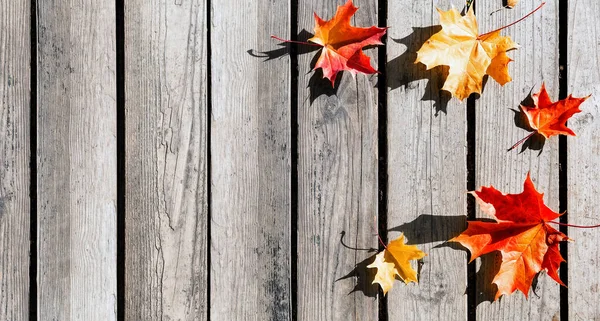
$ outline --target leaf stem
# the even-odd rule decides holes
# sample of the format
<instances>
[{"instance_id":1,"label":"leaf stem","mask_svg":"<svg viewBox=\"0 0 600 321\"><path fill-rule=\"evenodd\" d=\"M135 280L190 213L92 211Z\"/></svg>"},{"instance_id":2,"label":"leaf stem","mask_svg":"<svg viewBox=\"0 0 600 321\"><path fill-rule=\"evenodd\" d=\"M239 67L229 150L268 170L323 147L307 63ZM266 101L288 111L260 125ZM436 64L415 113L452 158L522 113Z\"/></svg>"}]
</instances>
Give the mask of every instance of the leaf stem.
<instances>
[{"instance_id":1,"label":"leaf stem","mask_svg":"<svg viewBox=\"0 0 600 321\"><path fill-rule=\"evenodd\" d=\"M379 234L377 234L378 239L381 245L387 250L387 246L385 244Z\"/></svg>"},{"instance_id":2,"label":"leaf stem","mask_svg":"<svg viewBox=\"0 0 600 321\"><path fill-rule=\"evenodd\" d=\"M508 149L507 148L507 152L508 152L515 148L521 144L536 133L538 131L533 131L525 137L518 141Z\"/></svg>"},{"instance_id":3,"label":"leaf stem","mask_svg":"<svg viewBox=\"0 0 600 321\"><path fill-rule=\"evenodd\" d=\"M296 41L290 40L286 40L273 35L271 35L271 38L273 38L282 42L291 43L301 44L313 46L322 47L324 46L318 44L307 42Z\"/></svg>"},{"instance_id":4,"label":"leaf stem","mask_svg":"<svg viewBox=\"0 0 600 321\"><path fill-rule=\"evenodd\" d=\"M589 226L579 225L570 224L557 222L553 221L548 221L548 223L551 223L563 226L566 226L576 228L596 228L600 227L600 224L596 225Z\"/></svg>"},{"instance_id":5,"label":"leaf stem","mask_svg":"<svg viewBox=\"0 0 600 321\"><path fill-rule=\"evenodd\" d=\"M547 2L542 2L538 7L523 17L518 20L511 23L507 25L492 31L480 35L476 38L480 39L490 34L504 29L516 24L525 19L543 7L546 3Z\"/></svg>"}]
</instances>

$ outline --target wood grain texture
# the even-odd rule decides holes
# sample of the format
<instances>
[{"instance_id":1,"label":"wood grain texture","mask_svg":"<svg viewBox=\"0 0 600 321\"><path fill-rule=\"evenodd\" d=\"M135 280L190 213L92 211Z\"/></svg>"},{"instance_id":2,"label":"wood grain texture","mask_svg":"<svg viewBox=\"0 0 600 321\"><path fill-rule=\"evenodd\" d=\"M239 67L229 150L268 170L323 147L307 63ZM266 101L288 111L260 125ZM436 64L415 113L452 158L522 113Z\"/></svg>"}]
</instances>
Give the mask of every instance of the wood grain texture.
<instances>
[{"instance_id":1,"label":"wood grain texture","mask_svg":"<svg viewBox=\"0 0 600 321\"><path fill-rule=\"evenodd\" d=\"M263 51L279 47L270 35L288 37L290 4L286 1L221 0L211 2L211 94L211 209L210 316L212 320L291 320L291 239L290 235L291 171L290 68L288 56L282 56L272 60L251 55L252 51Z\"/></svg>"},{"instance_id":2,"label":"wood grain texture","mask_svg":"<svg viewBox=\"0 0 600 321\"><path fill-rule=\"evenodd\" d=\"M348 71L339 74L334 89L328 79L323 79L321 70L310 72L321 51L299 55L298 106L298 150L298 257L297 261L298 281L298 320L376 320L378 311L377 288L367 276L375 271L365 267L374 260L374 253L351 248L377 248L377 242L377 154L377 75L358 74L354 79ZM326 1L302 1L298 8L298 28L313 33L315 22L313 11L327 21L334 16L338 5L343 5L346 1L330 0ZM360 8L352 19L352 24L356 26L368 26L377 25L377 7L374 1L355 0L354 5ZM377 48L364 51L371 57L371 64L377 68Z\"/></svg>"},{"instance_id":3,"label":"wood grain texture","mask_svg":"<svg viewBox=\"0 0 600 321\"><path fill-rule=\"evenodd\" d=\"M559 194L558 181L558 138L554 137L544 142L543 149L539 140L535 139L525 143L526 149L521 146L509 153L506 149L528 134L527 130L518 127L517 120L521 121L519 110L520 103L527 98L530 91L537 92L543 81L551 95L556 99L559 90L558 77L558 2L548 2L540 11L514 26L502 31L502 35L510 37L522 47L507 54L515 61L509 64L509 72L513 80L502 87L491 78L488 78L481 96L476 102L476 188L492 185L504 193L521 193L527 172L529 171L537 189L544 194L544 201L553 210L558 211ZM519 291L491 303L498 288L491 283L498 270L501 260L500 253L492 253L478 260L477 285L477 320L555 320L560 317L559 285L543 272L539 275L537 285L530 291L528 300ZM489 15L501 6L501 1L478 1L476 8L480 34L499 28L519 19L537 7L540 3L533 1L521 1L513 10L505 9ZM477 217L488 217L477 208Z\"/></svg>"},{"instance_id":4,"label":"wood grain texture","mask_svg":"<svg viewBox=\"0 0 600 321\"><path fill-rule=\"evenodd\" d=\"M568 222L572 224L585 225L593 225L600 224L598 210L600 203L598 196L600 192L600 121L600 58L598 51L600 44L600 5L597 1L587 0L569 1L568 32L568 93L578 97L593 95L581 105L582 112L574 115L568 122L568 127L572 128L578 137L569 137L567 142L568 148L567 172L568 176ZM600 305L598 301L600 290L600 276L597 272L597 267L600 261L600 251L598 247L600 236L600 229L585 229L569 228L568 236L576 241L568 244L568 269L569 321L600 320Z\"/></svg>"},{"instance_id":5,"label":"wood grain texture","mask_svg":"<svg viewBox=\"0 0 600 321\"><path fill-rule=\"evenodd\" d=\"M30 182L29 162L30 158L29 129L30 119L30 1L7 1L0 5L0 162L0 223L0 320L29 320L29 283L30 199L29 200Z\"/></svg>"},{"instance_id":6,"label":"wood grain texture","mask_svg":"<svg viewBox=\"0 0 600 321\"><path fill-rule=\"evenodd\" d=\"M423 260L418 284L403 285L399 280L388 294L389 320L465 320L467 316L466 285L466 252L447 247L436 247L458 234L465 228L466 216L466 102L461 103L455 99L449 100L449 93L440 91L445 77L445 68L439 67L427 72L423 64L415 64L416 52L429 37L440 30L438 8L447 10L454 6L461 9L465 1L389 1L388 25L390 25L387 57L388 115L388 239L394 239L404 232L410 244L415 244L428 255Z\"/></svg>"},{"instance_id":7,"label":"wood grain texture","mask_svg":"<svg viewBox=\"0 0 600 321\"><path fill-rule=\"evenodd\" d=\"M38 320L116 320L116 144L115 1L58 2L44 0L38 2L38 131L37 136L38 196Z\"/></svg>"},{"instance_id":8,"label":"wood grain texture","mask_svg":"<svg viewBox=\"0 0 600 321\"><path fill-rule=\"evenodd\" d=\"M126 139L125 162L126 183L125 254L125 320L208 320L207 290L207 255L208 247L207 232L208 216L207 193L207 47L207 9L205 0L182 1L164 0L145 1L134 0L125 2L125 135Z\"/></svg>"}]
</instances>

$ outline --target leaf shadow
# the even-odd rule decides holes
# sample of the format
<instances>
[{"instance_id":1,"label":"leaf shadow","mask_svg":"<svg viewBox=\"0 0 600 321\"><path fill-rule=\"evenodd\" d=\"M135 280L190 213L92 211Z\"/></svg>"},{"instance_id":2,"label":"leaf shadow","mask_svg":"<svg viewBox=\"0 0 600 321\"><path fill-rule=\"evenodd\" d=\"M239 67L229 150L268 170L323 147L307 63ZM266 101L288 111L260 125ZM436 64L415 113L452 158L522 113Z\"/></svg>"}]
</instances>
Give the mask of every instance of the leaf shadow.
<instances>
[{"instance_id":1,"label":"leaf shadow","mask_svg":"<svg viewBox=\"0 0 600 321\"><path fill-rule=\"evenodd\" d=\"M338 73L333 86L330 80L323 77L323 72L320 68L315 71L315 66L320 56L317 54L312 59L310 63L310 70L305 73L308 74L312 72L312 74L307 85L310 93L310 101L311 105L316 99L322 95L331 96L337 95L341 79L342 73ZM280 48L268 51L259 51L255 49L250 49L246 51L250 56L258 58L264 58L264 62L278 58L287 55L292 55L297 56L317 51L321 49L321 48L317 46L305 45L293 43L284 43L286 42L277 44L282 48ZM295 41L306 42L313 37L313 34L304 29L296 37Z\"/></svg>"},{"instance_id":2,"label":"leaf shadow","mask_svg":"<svg viewBox=\"0 0 600 321\"><path fill-rule=\"evenodd\" d=\"M330 79L324 78L322 68L314 70L317 60L319 59L319 55L315 55L310 64L311 71L315 70L309 80L307 87L310 93L310 104L312 105L315 100L322 95L329 97L337 95L340 85L343 72L339 72L336 76L333 86Z\"/></svg>"},{"instance_id":3,"label":"leaf shadow","mask_svg":"<svg viewBox=\"0 0 600 321\"><path fill-rule=\"evenodd\" d=\"M544 136L536 132L523 143L520 149L519 154L520 154L529 149L534 151L538 151L538 156L540 156L543 150L546 140ZM509 109L514 113L514 122L516 127L523 129L530 133L535 130L530 126L526 115L520 107L514 108ZM520 105L530 107L534 106L534 102L532 98L532 88L527 96L521 101Z\"/></svg>"},{"instance_id":4,"label":"leaf shadow","mask_svg":"<svg viewBox=\"0 0 600 321\"><path fill-rule=\"evenodd\" d=\"M250 56L258 58L265 58L263 61L265 62L271 60L287 55L300 55L316 51L320 49L320 47L308 45L289 43L283 43L276 44L281 48L266 51L260 51L256 49L250 49L246 51ZM307 31L307 30L303 29L296 37L295 41L306 42L314 35ZM278 41L277 39L271 39L274 41Z\"/></svg>"},{"instance_id":5,"label":"leaf shadow","mask_svg":"<svg viewBox=\"0 0 600 321\"><path fill-rule=\"evenodd\" d=\"M415 63L417 56L417 50L434 34L441 30L441 25L435 25L426 27L413 27L413 32L404 38L396 39L390 38L395 42L406 46L406 51L399 56L392 59L386 64L387 82L388 89L391 91L402 87L413 89L419 87L415 81L425 79L429 80L424 91L421 101L433 101L436 115L440 112L446 113L448 102L452 97L450 93L441 89L448 74L449 67L445 66L436 67L428 71L423 63Z\"/></svg>"},{"instance_id":6,"label":"leaf shadow","mask_svg":"<svg viewBox=\"0 0 600 321\"><path fill-rule=\"evenodd\" d=\"M376 298L379 291L379 285L373 283L377 270L372 268L367 268L367 266L374 262L376 254L372 254L372 255L358 263L356 263L354 268L350 272L334 281L337 282L350 278L354 278L356 279L354 287L348 294L349 295L355 292L360 292L367 297ZM341 234L340 242L344 248L356 251L366 251L370 253L379 251L375 248L354 248L347 245L344 242L345 230Z\"/></svg>"},{"instance_id":7,"label":"leaf shadow","mask_svg":"<svg viewBox=\"0 0 600 321\"><path fill-rule=\"evenodd\" d=\"M388 229L388 232L402 232L407 240L406 244L415 245L446 241L457 236L464 231L467 225L466 222L466 216L462 215L456 216L443 216L427 214L420 214L417 218L410 222Z\"/></svg>"}]
</instances>

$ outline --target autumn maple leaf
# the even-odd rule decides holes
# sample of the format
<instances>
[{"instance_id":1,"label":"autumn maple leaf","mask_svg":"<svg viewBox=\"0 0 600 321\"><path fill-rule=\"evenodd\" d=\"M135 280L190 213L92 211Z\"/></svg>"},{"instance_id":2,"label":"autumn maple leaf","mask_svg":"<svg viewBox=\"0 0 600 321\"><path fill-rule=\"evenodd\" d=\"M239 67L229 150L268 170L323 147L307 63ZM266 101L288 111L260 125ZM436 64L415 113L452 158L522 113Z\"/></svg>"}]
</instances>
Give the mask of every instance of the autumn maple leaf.
<instances>
[{"instance_id":1,"label":"autumn maple leaf","mask_svg":"<svg viewBox=\"0 0 600 321\"><path fill-rule=\"evenodd\" d=\"M348 0L343 6L338 6L336 14L331 20L325 21L320 18L315 12L314 15L316 21L315 32L314 36L308 40L323 47L321 55L316 63L315 68L322 68L324 77L329 79L333 86L338 72L345 70L349 71L354 75L358 72L369 74L377 72L370 64L370 58L363 53L362 48L369 45L379 45L383 44L380 40L385 33L387 29L373 26L367 28L350 26L350 19L359 8L353 6L352 0Z\"/></svg>"},{"instance_id":2,"label":"autumn maple leaf","mask_svg":"<svg viewBox=\"0 0 600 321\"><path fill-rule=\"evenodd\" d=\"M377 272L374 279L373 284L378 283L382 288L384 295L391 289L397 276L406 283L414 282L418 282L417 273L411 266L409 261L423 258L426 254L421 251L414 245L406 245L404 242L404 236L400 235L398 238L390 242L383 251L377 254L374 262L366 267L369 268L377 268Z\"/></svg>"},{"instance_id":3,"label":"autumn maple leaf","mask_svg":"<svg viewBox=\"0 0 600 321\"><path fill-rule=\"evenodd\" d=\"M543 82L540 91L540 92L532 95L532 99L534 103L534 107L519 106L527 116L530 126L545 137L548 138L552 136L562 134L567 135L576 136L574 132L566 126L566 122L572 115L581 111L579 107L590 95L580 98L576 98L570 95L565 99L556 102L552 102Z\"/></svg>"},{"instance_id":4,"label":"autumn maple leaf","mask_svg":"<svg viewBox=\"0 0 600 321\"><path fill-rule=\"evenodd\" d=\"M548 222L555 220L561 215L548 208L543 202L543 194L538 192L535 188L528 173L524 183L524 191L519 194L503 194L493 187L482 187L480 191L472 192L483 211L495 218L497 222L491 222L469 221L467 230L449 241L462 243L471 253L471 261L482 255L495 251L501 251L502 261L499 271L492 281L498 288L495 299L505 294L510 294L519 289L527 297L534 277L539 271L546 270L549 276L562 285L558 272L559 264L564 261L559 251L559 241L569 240L567 236L550 226Z\"/></svg>"},{"instance_id":5,"label":"autumn maple leaf","mask_svg":"<svg viewBox=\"0 0 600 321\"><path fill-rule=\"evenodd\" d=\"M512 80L508 73L508 63L512 60L507 56L506 51L517 48L517 44L508 37L500 36L500 30L493 31L479 36L477 23L472 6L464 17L455 8L445 11L438 9L442 30L435 34L425 42L417 54L416 64L420 62L426 65L428 70L437 66L444 65L449 66L449 73L442 89L448 91L460 100L467 98L472 93L481 93L483 77L488 74L502 85Z\"/></svg>"},{"instance_id":6,"label":"autumn maple leaf","mask_svg":"<svg viewBox=\"0 0 600 321\"><path fill-rule=\"evenodd\" d=\"M319 17L315 12L314 15L316 22L314 37L307 39L314 45L322 46L322 51L314 69L322 68L324 78L328 78L331 82L333 87L338 72L345 70L349 71L353 76L358 72L369 74L378 72L370 65L370 58L364 54L362 50L365 46L374 45L382 45L381 38L386 32L387 28L381 28L374 26L366 28L364 27L355 27L350 25L351 18L359 8L353 6L352 0L348 0L344 5L338 6L336 14L331 20L325 21ZM286 40L273 36L273 38L287 42L294 42L304 44L311 44L307 43Z\"/></svg>"},{"instance_id":7,"label":"autumn maple leaf","mask_svg":"<svg viewBox=\"0 0 600 321\"><path fill-rule=\"evenodd\" d=\"M573 114L581 112L579 107L590 95L581 98L577 98L570 95L565 99L554 102L552 102L546 89L543 82L539 93L536 93L531 96L533 101L534 106L530 107L521 105L520 108L527 117L530 127L535 130L508 149L510 151L536 133L542 134L546 139L552 136L562 134L564 135L577 136L572 130L566 126L566 122Z\"/></svg>"}]
</instances>

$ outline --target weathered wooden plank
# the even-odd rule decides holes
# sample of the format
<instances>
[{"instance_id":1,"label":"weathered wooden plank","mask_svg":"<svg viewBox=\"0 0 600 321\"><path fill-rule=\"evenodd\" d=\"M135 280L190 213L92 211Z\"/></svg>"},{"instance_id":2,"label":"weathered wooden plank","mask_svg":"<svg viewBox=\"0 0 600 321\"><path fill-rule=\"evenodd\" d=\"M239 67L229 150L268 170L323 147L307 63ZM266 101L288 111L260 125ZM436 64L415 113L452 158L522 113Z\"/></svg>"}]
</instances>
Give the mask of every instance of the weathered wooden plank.
<instances>
[{"instance_id":1,"label":"weathered wooden plank","mask_svg":"<svg viewBox=\"0 0 600 321\"><path fill-rule=\"evenodd\" d=\"M438 8L447 10L454 6L461 9L465 1L389 1L388 26L389 24L387 81L388 89L388 218L389 240L394 239L403 232L411 244L417 244L419 248L429 254L423 260L419 283L405 286L398 282L395 287L388 295L389 320L465 320L467 316L466 277L466 252L446 247L437 247L464 229L466 220L466 102L461 103L455 99L449 101L449 93L440 91L445 77L442 67L427 72L423 64L414 64L416 52L431 35L440 30Z\"/></svg>"},{"instance_id":2,"label":"weathered wooden plank","mask_svg":"<svg viewBox=\"0 0 600 321\"><path fill-rule=\"evenodd\" d=\"M377 92L376 88L377 76L358 74L354 79L348 71L340 73L334 89L328 79L323 79L321 70L310 72L320 51L299 55L298 105L298 147L299 151L298 166L298 320L376 320L378 310L376 297L377 287L368 282L365 260L374 254L349 248L377 248L377 216ZM332 19L338 6L347 2L342 0L314 1L302 1L298 8L298 27L312 33L315 25L314 12L324 19ZM351 22L357 26L368 26L377 25L377 7L374 1L355 0L354 5L360 8ZM370 56L372 65L377 67L377 49L367 49L366 53ZM345 233L344 245L340 239L341 233Z\"/></svg>"},{"instance_id":3,"label":"weathered wooden plank","mask_svg":"<svg viewBox=\"0 0 600 321\"><path fill-rule=\"evenodd\" d=\"M38 320L116 320L116 122L115 41L115 1L61 2L42 0L37 2L38 24L38 141L37 155L38 173Z\"/></svg>"},{"instance_id":4,"label":"weathered wooden plank","mask_svg":"<svg viewBox=\"0 0 600 321\"><path fill-rule=\"evenodd\" d=\"M30 146L29 142L30 66L30 1L7 1L0 5L0 63L0 165L0 236L0 320L29 320L29 243L30 239L29 220L30 208L29 191L30 175L29 168Z\"/></svg>"},{"instance_id":5,"label":"weathered wooden plank","mask_svg":"<svg viewBox=\"0 0 600 321\"><path fill-rule=\"evenodd\" d=\"M290 68L288 56L266 61L248 54L247 50L265 50L276 47L276 42L269 38L271 34L286 37L289 33L289 17L290 5L288 1L223 0L211 2L211 91L212 95L211 126L211 212L210 311L212 320L291 320L291 243L290 233L291 173Z\"/></svg>"},{"instance_id":6,"label":"weathered wooden plank","mask_svg":"<svg viewBox=\"0 0 600 321\"><path fill-rule=\"evenodd\" d=\"M517 25L502 31L502 35L509 36L522 47L507 54L515 61L509 64L509 72L514 80L502 87L489 77L481 96L476 103L476 188L492 185L504 193L521 193L527 172L529 171L537 189L545 194L544 199L550 208L558 211L559 192L558 185L558 141L556 137L546 141L541 150L538 138L524 144L533 147L522 150L522 146L510 152L505 150L530 132L516 126L515 119L520 119L513 109L519 111L519 104L527 97L531 90L538 91L541 83L545 82L547 88L555 98L558 94L558 2L548 2L545 7ZM492 303L497 287L491 283L500 263L500 254L491 254L479 260L477 278L477 320L553 320L560 317L559 285L544 273L539 276L537 286L530 291L528 300L519 292L503 297L498 301ZM501 6L501 1L481 1L476 4L480 33L491 31L519 19L537 7L540 2L532 1L521 1L513 10L505 9L489 15ZM478 217L488 217L477 208Z\"/></svg>"},{"instance_id":7,"label":"weathered wooden plank","mask_svg":"<svg viewBox=\"0 0 600 321\"><path fill-rule=\"evenodd\" d=\"M207 11L206 0L180 1L155 0L151 1L132 0L125 3L125 133L126 140L125 161L126 184L125 251L125 320L206 320L208 311L207 294L207 226L208 222L207 187Z\"/></svg>"},{"instance_id":8,"label":"weathered wooden plank","mask_svg":"<svg viewBox=\"0 0 600 321\"><path fill-rule=\"evenodd\" d=\"M600 220L598 215L600 186L600 148L600 57L598 53L600 42L600 2L589 0L569 1L568 22L568 79L568 94L572 94L576 97L582 97L591 94L590 98L581 105L582 112L573 116L568 125L578 136L567 140L568 150L567 170L568 180L568 220L570 224L589 225L600 224ZM569 320L600 320L600 306L598 302L600 283L600 276L597 271L600 254L598 243L600 236L600 230L569 228L568 236L576 241L568 244L568 268Z\"/></svg>"}]
</instances>

